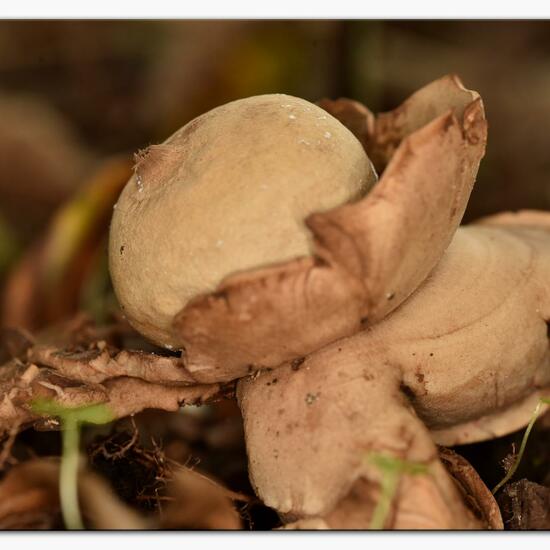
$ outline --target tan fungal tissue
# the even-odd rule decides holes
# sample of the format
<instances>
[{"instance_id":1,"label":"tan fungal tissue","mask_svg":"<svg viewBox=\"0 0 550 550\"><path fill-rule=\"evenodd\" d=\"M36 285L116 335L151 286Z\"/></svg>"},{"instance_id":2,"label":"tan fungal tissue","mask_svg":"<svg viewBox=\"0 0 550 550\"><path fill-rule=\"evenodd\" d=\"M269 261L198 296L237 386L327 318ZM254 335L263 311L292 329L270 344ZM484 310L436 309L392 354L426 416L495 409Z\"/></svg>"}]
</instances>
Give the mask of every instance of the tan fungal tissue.
<instances>
[{"instance_id":1,"label":"tan fungal tissue","mask_svg":"<svg viewBox=\"0 0 550 550\"><path fill-rule=\"evenodd\" d=\"M487 129L483 102L477 93L466 89L456 76L446 76L420 89L395 110L375 116L359 102L342 99L315 104L279 93L230 102L193 120L164 142L136 155L135 173L121 195L112 220L109 257L114 288L128 321L147 338L165 347L183 350L179 368L201 385L238 380L238 397L244 420L251 481L260 499L278 511L290 527L367 528L379 509L386 474L373 458L423 466L423 475L401 471L384 525L388 528L502 528L496 504L479 479L457 460L439 457L436 444L455 445L497 437L525 426L538 399L550 389L550 356L546 323L550 317L550 214L542 212L505 213L459 228L486 147Z\"/></svg>"}]
</instances>

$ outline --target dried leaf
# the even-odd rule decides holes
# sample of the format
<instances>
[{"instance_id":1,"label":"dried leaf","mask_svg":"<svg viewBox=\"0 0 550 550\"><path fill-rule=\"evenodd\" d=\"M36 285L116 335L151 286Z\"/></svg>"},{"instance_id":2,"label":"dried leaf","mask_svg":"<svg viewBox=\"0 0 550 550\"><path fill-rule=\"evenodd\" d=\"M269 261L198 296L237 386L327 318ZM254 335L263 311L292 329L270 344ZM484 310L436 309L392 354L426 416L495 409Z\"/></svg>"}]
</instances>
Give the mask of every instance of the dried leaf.
<instances>
[{"instance_id":1,"label":"dried leaf","mask_svg":"<svg viewBox=\"0 0 550 550\"><path fill-rule=\"evenodd\" d=\"M55 459L35 459L13 467L0 483L0 528L20 529L33 527L38 519L47 518L46 527L59 527L59 462ZM82 510L88 526L95 529L150 529L150 522L122 503L105 481L95 474L82 470L79 477L79 492Z\"/></svg>"},{"instance_id":2,"label":"dried leaf","mask_svg":"<svg viewBox=\"0 0 550 550\"><path fill-rule=\"evenodd\" d=\"M65 326L64 332L60 327L48 334L41 334L37 339L40 343L33 345L26 339L27 356L25 360L15 358L0 366L0 435L9 433L15 423L23 428L34 422L42 429L58 429L58 423L55 419L41 417L32 406L39 399L53 399L56 404L63 407L78 407L97 404L105 404L116 419L131 415L148 408L175 411L185 404L198 404L223 394L228 395L231 391L230 387L221 388L219 384L206 385L196 383L181 366L178 358L158 355L141 351L121 351L104 340L93 340L98 336L110 339L119 327L96 328L85 318L79 318ZM67 344L60 347L51 344L52 341Z\"/></svg>"},{"instance_id":3,"label":"dried leaf","mask_svg":"<svg viewBox=\"0 0 550 550\"><path fill-rule=\"evenodd\" d=\"M174 470L172 479L168 482L167 493L171 499L161 514L160 527L171 529L242 529L242 523L238 513L233 504L233 500L247 501L248 497L228 490L213 480L189 468L179 467Z\"/></svg>"},{"instance_id":4,"label":"dried leaf","mask_svg":"<svg viewBox=\"0 0 550 550\"><path fill-rule=\"evenodd\" d=\"M450 449L443 447L439 447L439 456L441 460L462 491L470 506L470 507L489 529L498 530L503 529L503 523L499 508L493 495L468 461L460 455Z\"/></svg>"},{"instance_id":5,"label":"dried leaf","mask_svg":"<svg viewBox=\"0 0 550 550\"><path fill-rule=\"evenodd\" d=\"M57 462L48 460L35 460L13 467L0 483L0 529L17 529L36 528L37 524L44 528L53 528L61 526L58 489L58 473L59 467Z\"/></svg>"},{"instance_id":6,"label":"dried leaf","mask_svg":"<svg viewBox=\"0 0 550 550\"><path fill-rule=\"evenodd\" d=\"M101 383L109 379L124 376L135 378L154 383L175 383L191 385L196 382L183 367L179 358L173 357L167 357L139 351L121 351L106 348L101 341L94 346L83 351L63 350L50 346L35 346L29 350L28 357L29 361L52 368L61 375L85 382L96 383Z\"/></svg>"}]
</instances>

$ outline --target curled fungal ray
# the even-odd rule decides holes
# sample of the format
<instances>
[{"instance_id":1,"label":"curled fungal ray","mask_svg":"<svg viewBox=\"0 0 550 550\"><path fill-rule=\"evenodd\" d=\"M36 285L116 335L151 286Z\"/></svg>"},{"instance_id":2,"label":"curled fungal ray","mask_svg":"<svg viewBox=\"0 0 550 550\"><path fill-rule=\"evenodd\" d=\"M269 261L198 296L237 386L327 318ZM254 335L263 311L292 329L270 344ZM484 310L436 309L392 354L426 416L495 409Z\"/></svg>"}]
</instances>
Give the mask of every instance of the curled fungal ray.
<instances>
[{"instance_id":1,"label":"curled fungal ray","mask_svg":"<svg viewBox=\"0 0 550 550\"><path fill-rule=\"evenodd\" d=\"M462 218L485 149L486 124L482 102L477 93L465 90L456 77L446 77L416 93L394 112L381 115L381 122L374 125L375 131L391 133L395 147L385 146L391 157L379 182L365 198L323 213L313 214L305 220L312 232L315 245L314 255L279 264L246 271L226 277L214 292L198 296L189 302L174 319L173 328L185 346L184 363L195 379L206 382L231 380L263 368L272 368L286 361L302 357L329 343L357 332L391 312L417 288L440 260ZM388 137L379 141L387 144Z\"/></svg>"}]
</instances>

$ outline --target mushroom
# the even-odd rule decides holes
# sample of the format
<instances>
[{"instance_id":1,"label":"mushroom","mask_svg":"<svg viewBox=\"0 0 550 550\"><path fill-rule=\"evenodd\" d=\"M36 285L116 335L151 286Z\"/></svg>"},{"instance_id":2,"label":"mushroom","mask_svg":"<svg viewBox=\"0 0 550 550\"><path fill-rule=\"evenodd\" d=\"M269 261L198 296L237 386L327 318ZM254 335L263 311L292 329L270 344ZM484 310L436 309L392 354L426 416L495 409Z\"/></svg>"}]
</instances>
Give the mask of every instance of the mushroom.
<instances>
[{"instance_id":1,"label":"mushroom","mask_svg":"<svg viewBox=\"0 0 550 550\"><path fill-rule=\"evenodd\" d=\"M165 142L138 155L134 174L118 201L110 232L110 265L115 291L130 323L155 343L182 350L181 365L199 384L238 380L238 396L244 420L251 480L258 495L289 522L352 528L369 526L387 482L378 458L422 466L422 476L405 467L398 477L392 510L384 525L399 528L462 528L488 526L475 517L438 457L437 445L474 441L506 433L529 422L530 406L550 380L546 319L550 318L550 246L548 217L538 212L498 217L458 230L485 148L486 122L479 94L465 89L457 77L447 76L420 90L394 111L374 117L362 104L346 101L324 102L324 109L285 95L260 96L229 103L195 119ZM370 158L382 175L378 183Z\"/></svg>"},{"instance_id":2,"label":"mushroom","mask_svg":"<svg viewBox=\"0 0 550 550\"><path fill-rule=\"evenodd\" d=\"M135 328L158 344L171 348L180 348L186 340L172 326L173 317L195 296L212 292L227 275L287 261L311 253L311 239L302 219L315 212L327 210L363 196L377 179L374 170L361 145L349 130L324 110L304 100L280 94L274 94L239 100L217 108L197 118L178 131L163 144L152 147L138 155L134 176L121 194L112 222L110 237L110 269L119 301L129 321Z\"/></svg>"}]
</instances>

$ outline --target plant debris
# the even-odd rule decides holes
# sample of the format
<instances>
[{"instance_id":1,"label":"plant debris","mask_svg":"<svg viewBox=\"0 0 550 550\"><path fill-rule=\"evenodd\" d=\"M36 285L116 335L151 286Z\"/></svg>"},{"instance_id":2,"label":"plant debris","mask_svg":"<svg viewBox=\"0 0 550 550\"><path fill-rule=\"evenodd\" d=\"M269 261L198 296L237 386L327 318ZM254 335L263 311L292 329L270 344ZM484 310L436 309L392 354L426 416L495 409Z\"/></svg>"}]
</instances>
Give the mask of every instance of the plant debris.
<instances>
[{"instance_id":1,"label":"plant debris","mask_svg":"<svg viewBox=\"0 0 550 550\"><path fill-rule=\"evenodd\" d=\"M13 347L13 338L1 349L11 358L0 367L0 435L10 433L16 424L22 429L34 422L43 429L57 429L58 425L54 420L41 418L32 408L32 403L39 399L52 399L65 408L104 403L111 411L114 419L128 416L149 408L175 411L185 404L201 404L231 391L227 384L222 390L219 384L196 384L183 368L178 367L178 359L139 350L134 351L120 350L107 341L119 332L118 327L94 330L88 322L70 322L58 328L52 337L46 333L36 337L37 343L31 343L31 339L26 337L23 345L20 333L15 333L21 344L20 348ZM47 344L48 340L53 340L55 344Z\"/></svg>"},{"instance_id":2,"label":"plant debris","mask_svg":"<svg viewBox=\"0 0 550 550\"><path fill-rule=\"evenodd\" d=\"M516 482L508 484L497 497L503 515L506 528L512 530L550 530L550 487L544 486L528 480L523 479Z\"/></svg>"}]
</instances>

